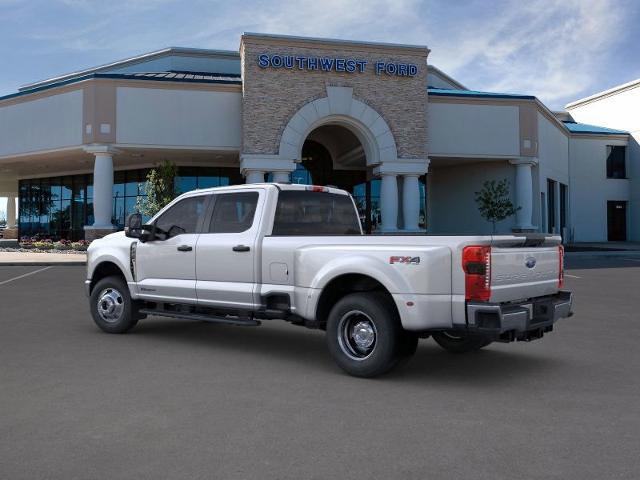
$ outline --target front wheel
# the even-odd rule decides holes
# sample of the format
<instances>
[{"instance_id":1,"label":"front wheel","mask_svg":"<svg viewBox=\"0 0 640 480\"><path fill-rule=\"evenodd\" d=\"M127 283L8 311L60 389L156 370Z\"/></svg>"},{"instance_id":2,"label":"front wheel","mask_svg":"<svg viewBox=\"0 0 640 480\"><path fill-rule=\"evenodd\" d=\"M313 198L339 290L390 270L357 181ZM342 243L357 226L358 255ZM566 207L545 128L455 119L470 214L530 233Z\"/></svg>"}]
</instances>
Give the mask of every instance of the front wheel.
<instances>
[{"instance_id":1,"label":"front wheel","mask_svg":"<svg viewBox=\"0 0 640 480\"><path fill-rule=\"evenodd\" d=\"M108 333L125 333L136 325L138 321L137 310L136 306L130 296L127 284L119 277L115 276L111 276L102 279L95 285L92 291L90 299L90 308L93 319L97 326L102 330Z\"/></svg>"},{"instance_id":2,"label":"front wheel","mask_svg":"<svg viewBox=\"0 0 640 480\"><path fill-rule=\"evenodd\" d=\"M452 353L464 353L476 351L492 343L492 340L484 336L459 334L456 334L448 332L439 332L432 335L437 344L444 349Z\"/></svg>"},{"instance_id":3,"label":"front wheel","mask_svg":"<svg viewBox=\"0 0 640 480\"><path fill-rule=\"evenodd\" d=\"M327 324L327 340L329 350L334 360L343 370L352 375L360 377L373 377L387 372L397 365L399 361L411 356L415 350L417 338L408 338L408 334L402 329L398 315L390 301L384 297L371 293L354 293L346 296L339 300L330 312Z\"/></svg>"}]
</instances>

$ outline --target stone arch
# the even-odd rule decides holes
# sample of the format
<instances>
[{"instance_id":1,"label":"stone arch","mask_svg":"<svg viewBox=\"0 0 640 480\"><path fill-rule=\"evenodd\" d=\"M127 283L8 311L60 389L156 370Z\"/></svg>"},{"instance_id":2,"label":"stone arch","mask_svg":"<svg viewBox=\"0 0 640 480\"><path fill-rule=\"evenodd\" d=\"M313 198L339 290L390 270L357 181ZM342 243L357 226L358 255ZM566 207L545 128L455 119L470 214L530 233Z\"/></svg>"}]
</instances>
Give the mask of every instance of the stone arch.
<instances>
[{"instance_id":1,"label":"stone arch","mask_svg":"<svg viewBox=\"0 0 640 480\"><path fill-rule=\"evenodd\" d=\"M371 166L391 161L397 161L397 149L394 137L387 123L381 115L366 104L353 97L353 88L327 86L327 97L317 99L306 104L293 115L287 124L281 136L278 156L282 159L292 160L297 162L301 160L302 147L308 135L315 129L323 125L333 124L342 126L354 133L361 143L364 149L367 165Z\"/></svg>"}]
</instances>

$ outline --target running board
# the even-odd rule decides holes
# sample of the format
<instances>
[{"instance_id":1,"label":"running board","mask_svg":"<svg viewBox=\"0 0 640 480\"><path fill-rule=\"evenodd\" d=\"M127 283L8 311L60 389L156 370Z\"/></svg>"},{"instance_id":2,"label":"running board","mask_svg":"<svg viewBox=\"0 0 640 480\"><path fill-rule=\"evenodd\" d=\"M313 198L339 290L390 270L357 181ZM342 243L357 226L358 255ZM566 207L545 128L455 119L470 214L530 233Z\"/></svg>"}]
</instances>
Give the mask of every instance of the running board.
<instances>
[{"instance_id":1,"label":"running board","mask_svg":"<svg viewBox=\"0 0 640 480\"><path fill-rule=\"evenodd\" d=\"M151 315L168 317L194 320L225 324L244 326L257 326L262 325L260 321L249 318L235 317L226 317L212 316L203 314L195 313L150 309L140 309L139 313L147 315Z\"/></svg>"}]
</instances>

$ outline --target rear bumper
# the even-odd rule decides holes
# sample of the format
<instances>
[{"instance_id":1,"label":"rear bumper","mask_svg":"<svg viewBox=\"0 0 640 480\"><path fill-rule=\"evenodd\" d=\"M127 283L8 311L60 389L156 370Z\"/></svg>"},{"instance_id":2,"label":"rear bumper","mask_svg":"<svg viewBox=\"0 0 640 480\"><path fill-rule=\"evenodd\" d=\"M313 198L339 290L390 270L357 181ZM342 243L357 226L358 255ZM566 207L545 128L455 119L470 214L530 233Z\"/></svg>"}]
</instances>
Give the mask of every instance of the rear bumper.
<instances>
[{"instance_id":1,"label":"rear bumper","mask_svg":"<svg viewBox=\"0 0 640 480\"><path fill-rule=\"evenodd\" d=\"M573 299L572 293L565 291L561 291L556 294L548 296L534 298L523 302L495 304L496 303L468 302L466 308L467 329L480 334L502 337L504 340L527 339L551 330L554 323L559 319L571 316Z\"/></svg>"}]
</instances>

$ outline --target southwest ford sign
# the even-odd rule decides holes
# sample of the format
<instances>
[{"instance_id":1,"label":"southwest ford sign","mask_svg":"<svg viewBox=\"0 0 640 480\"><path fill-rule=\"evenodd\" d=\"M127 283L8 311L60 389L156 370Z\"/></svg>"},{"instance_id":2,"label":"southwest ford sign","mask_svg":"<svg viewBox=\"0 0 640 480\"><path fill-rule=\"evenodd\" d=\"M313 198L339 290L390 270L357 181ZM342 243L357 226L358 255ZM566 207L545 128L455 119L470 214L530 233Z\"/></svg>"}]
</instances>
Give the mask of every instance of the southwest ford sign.
<instances>
[{"instance_id":1,"label":"southwest ford sign","mask_svg":"<svg viewBox=\"0 0 640 480\"><path fill-rule=\"evenodd\" d=\"M274 54L260 54L258 57L258 65L262 68L287 69L291 70L335 72L355 74L364 73L369 68L373 69L376 75L402 76L411 77L415 76L418 70L417 65L413 64L376 61L370 67L368 61L360 59L349 59L333 57L312 57Z\"/></svg>"}]
</instances>

